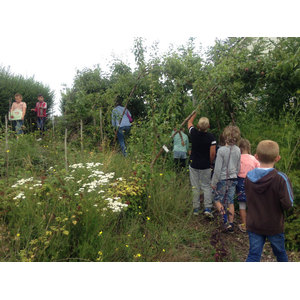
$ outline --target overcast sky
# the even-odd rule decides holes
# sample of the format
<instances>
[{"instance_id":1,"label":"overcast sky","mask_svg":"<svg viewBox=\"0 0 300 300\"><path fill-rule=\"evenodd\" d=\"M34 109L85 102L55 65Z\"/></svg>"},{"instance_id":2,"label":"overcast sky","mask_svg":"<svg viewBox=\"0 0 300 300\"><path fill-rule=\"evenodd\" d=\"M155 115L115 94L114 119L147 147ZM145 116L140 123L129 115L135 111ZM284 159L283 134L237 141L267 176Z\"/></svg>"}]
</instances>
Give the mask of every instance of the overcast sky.
<instances>
[{"instance_id":1,"label":"overcast sky","mask_svg":"<svg viewBox=\"0 0 300 300\"><path fill-rule=\"evenodd\" d=\"M93 66L99 64L104 71L114 56L130 63L134 61L131 51L135 37L144 37L149 45L159 40L161 50L165 51L171 43L177 46L185 43L192 36L205 47L213 44L216 37L223 38L230 36L276 36L297 35L299 24L298 10L295 6L296 1L235 1L231 0L223 1L211 0L207 2L191 0L172 1L166 0L139 1L133 0L109 0L105 1L85 0L76 1L60 0L10 0L4 1L0 0L0 44L0 65L6 67L10 66L11 72L29 77L33 76L37 80L49 86L56 94L56 113L60 96L61 85L65 83L70 87L77 69Z\"/></svg>"}]
</instances>

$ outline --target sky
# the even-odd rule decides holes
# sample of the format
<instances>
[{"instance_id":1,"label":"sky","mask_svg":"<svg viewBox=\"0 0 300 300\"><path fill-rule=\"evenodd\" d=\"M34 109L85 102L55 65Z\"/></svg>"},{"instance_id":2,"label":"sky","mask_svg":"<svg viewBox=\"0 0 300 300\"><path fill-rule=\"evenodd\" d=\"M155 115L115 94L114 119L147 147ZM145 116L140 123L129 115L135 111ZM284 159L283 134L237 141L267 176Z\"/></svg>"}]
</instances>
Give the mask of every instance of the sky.
<instances>
[{"instance_id":1,"label":"sky","mask_svg":"<svg viewBox=\"0 0 300 300\"><path fill-rule=\"evenodd\" d=\"M285 36L287 24L283 22L286 9L289 13L288 20L288 29L298 28L298 22L297 9L293 10L287 4L294 1L284 1L286 7L282 7L282 1L272 1L272 9L261 1L254 0L250 2L230 0L226 1L164 0L139 0L112 0L106 1L84 0L51 0L23 0L0 1L0 67L10 67L11 72L28 77L33 77L55 91L55 114L59 113L60 92L63 84L71 87L76 71L88 67L92 67L98 64L105 72L114 56L134 66L134 57L131 50L136 37L144 37L146 45L151 45L154 41L158 41L162 52L167 50L170 44L178 46L186 43L189 37L196 37L196 43L201 43L204 48L214 44L215 38L225 38L229 36ZM282 21L283 26L275 18Z\"/></svg>"}]
</instances>

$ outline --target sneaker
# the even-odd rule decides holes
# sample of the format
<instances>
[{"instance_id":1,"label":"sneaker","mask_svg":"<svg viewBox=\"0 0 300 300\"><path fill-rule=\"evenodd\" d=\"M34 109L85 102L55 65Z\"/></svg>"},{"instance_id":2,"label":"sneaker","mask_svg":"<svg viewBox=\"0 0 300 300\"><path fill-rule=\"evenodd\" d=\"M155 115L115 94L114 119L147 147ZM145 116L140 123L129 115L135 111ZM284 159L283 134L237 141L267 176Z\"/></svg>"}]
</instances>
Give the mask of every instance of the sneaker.
<instances>
[{"instance_id":1,"label":"sneaker","mask_svg":"<svg viewBox=\"0 0 300 300\"><path fill-rule=\"evenodd\" d=\"M241 232L246 233L246 226L243 222L242 224L239 224L238 227Z\"/></svg>"},{"instance_id":2,"label":"sneaker","mask_svg":"<svg viewBox=\"0 0 300 300\"><path fill-rule=\"evenodd\" d=\"M212 215L211 209L206 208L204 211L204 215L209 218L211 219L214 218L213 213Z\"/></svg>"},{"instance_id":3,"label":"sneaker","mask_svg":"<svg viewBox=\"0 0 300 300\"><path fill-rule=\"evenodd\" d=\"M232 233L234 232L233 226L231 224L227 224L226 229L227 232Z\"/></svg>"},{"instance_id":4,"label":"sneaker","mask_svg":"<svg viewBox=\"0 0 300 300\"><path fill-rule=\"evenodd\" d=\"M199 215L200 208L199 210L199 208L195 208L194 210L193 208L193 214L195 215Z\"/></svg>"}]
</instances>

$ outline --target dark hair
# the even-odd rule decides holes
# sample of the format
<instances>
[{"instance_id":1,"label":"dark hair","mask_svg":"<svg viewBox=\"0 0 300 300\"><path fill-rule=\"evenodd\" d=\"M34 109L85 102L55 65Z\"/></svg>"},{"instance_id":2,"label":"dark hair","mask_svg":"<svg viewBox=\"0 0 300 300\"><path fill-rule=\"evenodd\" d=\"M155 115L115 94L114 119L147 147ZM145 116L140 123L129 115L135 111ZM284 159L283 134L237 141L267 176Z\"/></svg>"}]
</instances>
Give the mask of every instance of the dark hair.
<instances>
[{"instance_id":1,"label":"dark hair","mask_svg":"<svg viewBox=\"0 0 300 300\"><path fill-rule=\"evenodd\" d=\"M116 104L117 105L123 106L122 105L123 101L123 97L119 95L118 95L115 102Z\"/></svg>"},{"instance_id":2,"label":"dark hair","mask_svg":"<svg viewBox=\"0 0 300 300\"><path fill-rule=\"evenodd\" d=\"M38 97L43 97L43 95L42 94L38 94Z\"/></svg>"}]
</instances>

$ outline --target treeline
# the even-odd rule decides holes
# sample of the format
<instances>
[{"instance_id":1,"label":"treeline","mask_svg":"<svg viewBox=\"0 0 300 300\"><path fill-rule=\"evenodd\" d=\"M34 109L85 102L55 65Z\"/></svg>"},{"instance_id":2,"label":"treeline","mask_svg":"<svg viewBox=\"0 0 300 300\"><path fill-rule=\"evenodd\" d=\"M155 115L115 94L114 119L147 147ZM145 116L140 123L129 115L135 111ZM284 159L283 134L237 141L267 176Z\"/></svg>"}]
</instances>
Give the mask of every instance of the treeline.
<instances>
[{"instance_id":1,"label":"treeline","mask_svg":"<svg viewBox=\"0 0 300 300\"><path fill-rule=\"evenodd\" d=\"M36 114L30 111L30 108L34 108L37 101L38 94L43 94L45 99L48 105L48 114L50 113L53 106L54 100L54 92L47 86L35 80L34 77L26 78L21 75L16 75L11 72L9 68L1 67L0 65L0 119L3 124L5 117L8 113L10 105L14 102L14 94L19 93L23 96L23 100L27 105L27 110L25 120L25 125L27 128L31 128L31 121L35 121Z\"/></svg>"}]
</instances>

